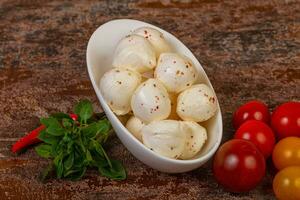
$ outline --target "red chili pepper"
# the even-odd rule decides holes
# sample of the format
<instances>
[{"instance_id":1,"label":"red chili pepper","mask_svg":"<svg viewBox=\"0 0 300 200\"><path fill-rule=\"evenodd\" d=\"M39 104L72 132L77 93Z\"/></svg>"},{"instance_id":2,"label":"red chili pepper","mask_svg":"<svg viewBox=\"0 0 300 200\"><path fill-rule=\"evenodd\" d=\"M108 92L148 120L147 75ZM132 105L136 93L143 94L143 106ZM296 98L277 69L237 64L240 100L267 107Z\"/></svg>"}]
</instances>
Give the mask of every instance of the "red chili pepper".
<instances>
[{"instance_id":1,"label":"red chili pepper","mask_svg":"<svg viewBox=\"0 0 300 200\"><path fill-rule=\"evenodd\" d=\"M39 133L44 129L46 128L44 127L46 126L42 125L27 134L23 137L18 140L12 147L11 151L14 153L18 152L27 147L34 144L41 142L38 138ZM77 120L78 116L75 114L69 114L69 115L74 121Z\"/></svg>"},{"instance_id":2,"label":"red chili pepper","mask_svg":"<svg viewBox=\"0 0 300 200\"><path fill-rule=\"evenodd\" d=\"M41 142L40 141L38 138L38 136L41 130L42 131L45 127L46 126L42 125L30 132L26 135L17 141L12 147L11 151L14 153L18 152L28 146L31 145Z\"/></svg>"}]
</instances>

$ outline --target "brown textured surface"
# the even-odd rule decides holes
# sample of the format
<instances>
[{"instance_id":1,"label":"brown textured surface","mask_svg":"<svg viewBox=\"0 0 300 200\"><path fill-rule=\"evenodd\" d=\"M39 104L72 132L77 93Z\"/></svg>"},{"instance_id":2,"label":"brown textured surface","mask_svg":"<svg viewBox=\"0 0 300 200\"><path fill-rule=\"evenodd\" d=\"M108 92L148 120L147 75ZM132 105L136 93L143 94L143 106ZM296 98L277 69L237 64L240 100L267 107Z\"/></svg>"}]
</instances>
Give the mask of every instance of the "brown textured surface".
<instances>
[{"instance_id":1,"label":"brown textured surface","mask_svg":"<svg viewBox=\"0 0 300 200\"><path fill-rule=\"evenodd\" d=\"M233 133L231 122L232 113L237 106L251 99L260 99L269 104L272 109L278 104L288 100L300 100L300 2L295 0L262 1L258 0L246 1L234 0L226 2L214 0L172 2L168 0L132 1L72 1L74 2L29 0L7 1L0 0L0 199L176 199L273 199L270 174L254 191L243 194L230 194L217 185L212 175L209 164L193 172L175 175L164 174L149 168L133 157L115 136L109 143L110 151L114 157L122 160L128 170L128 179L122 182L112 181L99 176L96 171L88 171L87 176L81 181L75 182L52 180L45 184L38 182L37 175L48 162L39 158L32 149L17 157L9 152L10 145L25 133L38 125L38 118L56 111L69 112L76 101L82 98L92 99L95 107L100 108L86 72L85 55L87 41L95 29L106 21L117 18L133 18L152 23L174 34L190 48L203 65L214 86L219 98L224 118L224 141L231 137Z\"/></svg>"}]
</instances>

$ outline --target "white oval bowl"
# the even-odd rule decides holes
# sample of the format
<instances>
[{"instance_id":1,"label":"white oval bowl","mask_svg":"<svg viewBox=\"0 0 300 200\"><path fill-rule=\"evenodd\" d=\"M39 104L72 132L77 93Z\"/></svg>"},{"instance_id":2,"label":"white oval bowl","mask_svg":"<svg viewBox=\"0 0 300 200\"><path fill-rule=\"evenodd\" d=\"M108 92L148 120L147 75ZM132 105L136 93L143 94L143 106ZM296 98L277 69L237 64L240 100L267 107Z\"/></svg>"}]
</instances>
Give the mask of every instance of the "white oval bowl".
<instances>
[{"instance_id":1,"label":"white oval bowl","mask_svg":"<svg viewBox=\"0 0 300 200\"><path fill-rule=\"evenodd\" d=\"M88 43L86 55L88 73L94 89L103 109L111 123L118 137L128 150L138 159L147 165L162 172L173 173L178 173L190 171L199 167L209 160L214 154L220 144L222 137L222 118L219 103L216 115L204 123L203 124L207 129L208 135L208 139L202 150L191 160L176 160L161 156L147 148L130 133L111 110L105 101L99 89L99 84L101 76L112 67L111 63L113 58L115 48L119 41L134 30L143 26L152 27L162 32L165 38L171 45L176 52L188 56L193 62L199 74L198 83L204 83L213 88L204 70L199 62L187 47L173 35L153 25L141 21L126 19L119 19L110 21L100 26L92 35Z\"/></svg>"}]
</instances>

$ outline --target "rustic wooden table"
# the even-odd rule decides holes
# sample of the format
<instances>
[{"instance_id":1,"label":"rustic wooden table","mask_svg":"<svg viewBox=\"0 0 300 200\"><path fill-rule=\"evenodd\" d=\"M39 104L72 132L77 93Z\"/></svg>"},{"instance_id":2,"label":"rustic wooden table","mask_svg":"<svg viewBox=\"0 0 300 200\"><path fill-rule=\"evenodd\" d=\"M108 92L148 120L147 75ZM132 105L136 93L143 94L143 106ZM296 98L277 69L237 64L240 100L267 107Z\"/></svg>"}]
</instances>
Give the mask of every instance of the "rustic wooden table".
<instances>
[{"instance_id":1,"label":"rustic wooden table","mask_svg":"<svg viewBox=\"0 0 300 200\"><path fill-rule=\"evenodd\" d=\"M252 99L259 99L269 104L272 110L277 104L290 100L300 100L300 2L296 0L258 0L246 1L234 0L226 2L217 0L181 1L159 0L141 1L72 1L74 2L30 0L6 1L0 0L0 199L162 199L273 199L271 175L267 175L263 182L253 191L243 194L233 194L225 191L216 183L211 172L210 163L201 168L189 173L174 175L165 174L151 169L136 159L126 150L117 137L113 137L109 144L110 153L116 158L122 160L127 169L128 179L124 181L111 181L98 175L96 171L90 170L83 180L76 182L52 180L45 184L38 181L37 177L42 168L47 165L47 161L38 157L32 149L19 156L12 155L9 150L12 143L39 124L39 118L57 111L69 112L79 99L87 98L93 101L95 108L101 109L87 75L85 57L87 43L90 36L97 27L111 19L122 18L132 18L152 23L174 34L190 48L201 62L212 82L218 95L223 114L224 124L224 141L232 137L233 131L231 120L233 111L241 104Z\"/></svg>"}]
</instances>

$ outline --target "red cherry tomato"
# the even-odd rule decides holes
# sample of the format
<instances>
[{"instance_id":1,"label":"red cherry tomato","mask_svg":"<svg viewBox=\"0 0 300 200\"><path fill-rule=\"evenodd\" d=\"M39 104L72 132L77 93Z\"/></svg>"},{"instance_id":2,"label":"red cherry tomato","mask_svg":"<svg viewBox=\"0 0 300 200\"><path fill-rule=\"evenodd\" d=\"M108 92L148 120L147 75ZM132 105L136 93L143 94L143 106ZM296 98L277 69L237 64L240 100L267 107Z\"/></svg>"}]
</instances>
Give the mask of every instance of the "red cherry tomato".
<instances>
[{"instance_id":1,"label":"red cherry tomato","mask_svg":"<svg viewBox=\"0 0 300 200\"><path fill-rule=\"evenodd\" d=\"M273 149L275 145L275 137L273 132L271 128L263 122L255 120L249 120L241 125L236 132L234 138L237 139L243 139L248 140L257 146L257 147L261 152L264 156L265 158L269 157L272 153Z\"/></svg>"},{"instance_id":2,"label":"red cherry tomato","mask_svg":"<svg viewBox=\"0 0 300 200\"><path fill-rule=\"evenodd\" d=\"M234 112L233 120L233 124L236 129L247 120L255 120L262 121L268 124L270 119L270 114L266 105L263 103L259 101L251 101L239 107L235 113Z\"/></svg>"},{"instance_id":3,"label":"red cherry tomato","mask_svg":"<svg viewBox=\"0 0 300 200\"><path fill-rule=\"evenodd\" d=\"M276 108L272 115L271 124L272 127L276 133L279 139L280 139L291 136L295 136L300 137L300 102L288 102L283 104L282 104Z\"/></svg>"},{"instance_id":4,"label":"red cherry tomato","mask_svg":"<svg viewBox=\"0 0 300 200\"><path fill-rule=\"evenodd\" d=\"M233 139L223 144L219 149L214 157L213 170L214 175L218 182L222 185L228 190L232 192L241 192L248 191L252 189L260 182L263 177L265 173L265 161L264 157L256 147L255 145L248 141L239 139Z\"/></svg>"}]
</instances>

